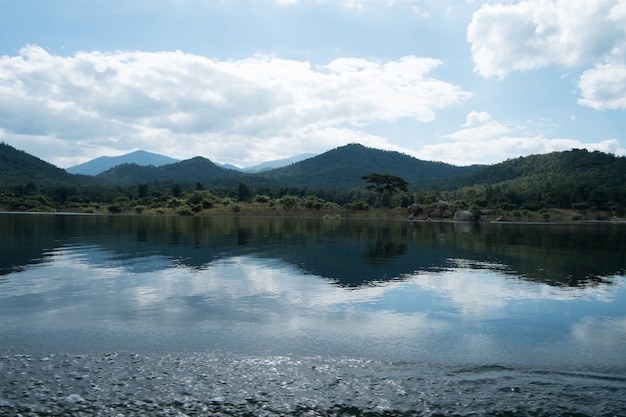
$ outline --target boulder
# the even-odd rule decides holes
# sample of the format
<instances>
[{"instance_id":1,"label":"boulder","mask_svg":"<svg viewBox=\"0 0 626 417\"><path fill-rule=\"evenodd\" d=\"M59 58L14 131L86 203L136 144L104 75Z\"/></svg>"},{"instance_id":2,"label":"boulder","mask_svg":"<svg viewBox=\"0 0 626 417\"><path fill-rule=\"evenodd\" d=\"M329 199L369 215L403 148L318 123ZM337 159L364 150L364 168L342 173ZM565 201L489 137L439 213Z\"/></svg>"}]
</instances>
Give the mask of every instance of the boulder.
<instances>
[{"instance_id":1,"label":"boulder","mask_svg":"<svg viewBox=\"0 0 626 417\"><path fill-rule=\"evenodd\" d=\"M437 209L441 210L443 212L450 209L450 207L449 203L441 200L440 199L437 203Z\"/></svg>"},{"instance_id":2,"label":"boulder","mask_svg":"<svg viewBox=\"0 0 626 417\"><path fill-rule=\"evenodd\" d=\"M428 215L431 218L435 218L437 219L442 218L443 213L442 210L438 209L436 209L429 212Z\"/></svg>"},{"instance_id":3,"label":"boulder","mask_svg":"<svg viewBox=\"0 0 626 417\"><path fill-rule=\"evenodd\" d=\"M456 222L472 222L474 221L474 217L472 213L468 211L464 210L459 210L455 212L453 219Z\"/></svg>"},{"instance_id":4,"label":"boulder","mask_svg":"<svg viewBox=\"0 0 626 417\"><path fill-rule=\"evenodd\" d=\"M424 206L420 204L416 204L414 203L407 207L407 212L408 210L409 215L414 217L424 212Z\"/></svg>"}]
</instances>

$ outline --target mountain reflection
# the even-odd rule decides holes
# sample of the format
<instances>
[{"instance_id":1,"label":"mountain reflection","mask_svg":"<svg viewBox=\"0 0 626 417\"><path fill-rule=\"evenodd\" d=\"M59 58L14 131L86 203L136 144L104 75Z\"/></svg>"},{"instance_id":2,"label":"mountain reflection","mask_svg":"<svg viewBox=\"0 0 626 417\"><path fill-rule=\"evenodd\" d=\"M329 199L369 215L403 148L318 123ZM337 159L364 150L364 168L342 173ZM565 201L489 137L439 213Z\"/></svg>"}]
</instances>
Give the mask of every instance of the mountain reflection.
<instances>
[{"instance_id":1,"label":"mountain reflection","mask_svg":"<svg viewBox=\"0 0 626 417\"><path fill-rule=\"evenodd\" d=\"M105 267L111 264L142 271L160 271L174 264L191 269L206 269L219 260L249 255L264 259L277 259L306 273L322 277L340 286L354 288L373 285L416 275L460 268L494 270L530 281L559 286L576 287L611 283L610 276L623 275L626 268L626 226L621 224L564 225L510 224L464 225L449 223L371 222L304 219L224 217L92 216L0 214L0 224L3 238L0 242L0 276L44 262L64 247L75 245L99 248L82 254L91 266Z\"/></svg>"}]
</instances>

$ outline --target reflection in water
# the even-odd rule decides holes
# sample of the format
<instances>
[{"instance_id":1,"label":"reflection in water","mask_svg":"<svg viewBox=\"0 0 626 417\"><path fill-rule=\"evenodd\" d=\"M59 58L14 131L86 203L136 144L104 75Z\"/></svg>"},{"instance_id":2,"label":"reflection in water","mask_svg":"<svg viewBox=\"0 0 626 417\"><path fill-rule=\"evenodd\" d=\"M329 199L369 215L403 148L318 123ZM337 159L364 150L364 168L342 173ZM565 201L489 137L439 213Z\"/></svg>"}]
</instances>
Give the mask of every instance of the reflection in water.
<instances>
[{"instance_id":1,"label":"reflection in water","mask_svg":"<svg viewBox=\"0 0 626 417\"><path fill-rule=\"evenodd\" d=\"M46 260L57 249L75 244L97 246L115 258L130 260L150 254L165 257L180 265L195 268L205 268L217 259L248 254L282 261L294 265L308 273L325 277L345 286L357 286L398 278L420 272L444 271L457 265L460 260L473 268L490 269L494 267L513 276L538 282L571 287L609 283L604 277L623 274L626 268L626 224L572 225L545 225L499 224L481 225L449 223L383 223L324 221L319 219L225 218L186 218L166 217L30 215L0 214L0 229L7 238L0 242L0 276Z\"/></svg>"},{"instance_id":2,"label":"reflection in water","mask_svg":"<svg viewBox=\"0 0 626 417\"><path fill-rule=\"evenodd\" d=\"M0 215L0 368L0 415L6 409L13 415L30 413L38 404L47 414L88 414L100 405L119 414L149 414L153 405L176 414L180 409L228 414L315 415L395 415L394 408L409 415L462 414L469 409L478 414L520 415L520 403L531 416L540 408L548 415L577 411L618 410L626 385L626 309L624 225L465 225L461 231L454 223L354 222L282 219L16 215ZM131 401L143 389L155 398ZM302 409L293 392L310 402ZM37 391L36 400L19 395ZM253 403L243 389L257 396ZM268 393L268 381L277 386ZM51 388L58 398L50 399Z\"/></svg>"},{"instance_id":3,"label":"reflection in water","mask_svg":"<svg viewBox=\"0 0 626 417\"><path fill-rule=\"evenodd\" d=\"M331 345L348 336L374 347L379 339L382 348L399 336L395 352L451 352L462 357L469 353L486 358L504 355L502 349L541 337L556 341L576 357L574 346L588 345L585 340L608 340L600 346L613 346L626 341L623 325L624 273L626 254L622 225L511 225L467 226L462 230L452 223L377 223L286 219L12 215L1 215L0 222L6 237L2 242L1 314L5 322L56 328L129 325L163 329L232 329L242 326L260 326L241 333L256 334L263 328L264 338L296 342L295 335L324 339L323 333ZM407 337L413 341L409 349L403 342ZM506 330L513 325L517 333Z\"/></svg>"}]
</instances>

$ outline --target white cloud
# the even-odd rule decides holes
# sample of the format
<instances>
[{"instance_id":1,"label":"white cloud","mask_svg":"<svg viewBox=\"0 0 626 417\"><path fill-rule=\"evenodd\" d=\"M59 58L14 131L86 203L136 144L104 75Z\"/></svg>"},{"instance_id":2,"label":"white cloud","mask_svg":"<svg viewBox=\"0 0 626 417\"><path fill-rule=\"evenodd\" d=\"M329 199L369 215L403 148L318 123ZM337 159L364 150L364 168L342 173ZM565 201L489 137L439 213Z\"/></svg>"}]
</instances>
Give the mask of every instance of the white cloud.
<instances>
[{"instance_id":1,"label":"white cloud","mask_svg":"<svg viewBox=\"0 0 626 417\"><path fill-rule=\"evenodd\" d=\"M202 154L217 162L244 163L259 162L271 157L285 157L301 152L323 151L353 141L353 136L366 136L369 141L384 145L387 140L364 134L362 127L374 122L392 122L403 117L426 122L434 119L436 111L468 99L469 94L458 87L429 76L429 72L440 64L438 60L408 56L395 61L383 62L343 57L321 66L313 66L308 62L258 55L239 60L220 61L181 52L82 52L70 57L54 56L39 46L29 46L22 49L19 56L0 56L0 121L7 139L16 138L25 143L46 139L74 148L73 163L101 155L103 149L110 149L109 154L117 154L136 149L144 149L184 158Z\"/></svg>"},{"instance_id":2,"label":"white cloud","mask_svg":"<svg viewBox=\"0 0 626 417\"><path fill-rule=\"evenodd\" d=\"M593 69L585 71L580 78L579 86L582 93L582 98L578 100L579 104L593 108L597 110L616 109L626 109L626 65L622 64L603 64L597 66Z\"/></svg>"},{"instance_id":3,"label":"white cloud","mask_svg":"<svg viewBox=\"0 0 626 417\"><path fill-rule=\"evenodd\" d=\"M470 141L483 140L508 133L511 129L508 127L492 119L489 113L472 111L468 114L464 127L465 128L451 134L445 135L446 138L453 139L456 141Z\"/></svg>"},{"instance_id":4,"label":"white cloud","mask_svg":"<svg viewBox=\"0 0 626 417\"><path fill-rule=\"evenodd\" d=\"M426 160L436 160L458 165L487 164L500 162L507 159L523 156L569 150L575 148L601 151L618 155L626 155L626 149L622 148L618 140L614 139L609 139L596 142L582 142L578 140L566 138L547 138L540 135L528 136L523 133L524 127L506 124L493 120L489 114L484 112L472 112L467 116L467 120L462 129L444 136L445 142L424 146L416 153L417 157Z\"/></svg>"},{"instance_id":5,"label":"white cloud","mask_svg":"<svg viewBox=\"0 0 626 417\"><path fill-rule=\"evenodd\" d=\"M474 13L472 21L468 27L467 38L470 43L476 72L484 78L505 77L509 72L535 69L555 65L566 67L595 63L610 58L623 51L626 40L625 8L623 0L526 0L511 4L500 2L484 5Z\"/></svg>"}]
</instances>

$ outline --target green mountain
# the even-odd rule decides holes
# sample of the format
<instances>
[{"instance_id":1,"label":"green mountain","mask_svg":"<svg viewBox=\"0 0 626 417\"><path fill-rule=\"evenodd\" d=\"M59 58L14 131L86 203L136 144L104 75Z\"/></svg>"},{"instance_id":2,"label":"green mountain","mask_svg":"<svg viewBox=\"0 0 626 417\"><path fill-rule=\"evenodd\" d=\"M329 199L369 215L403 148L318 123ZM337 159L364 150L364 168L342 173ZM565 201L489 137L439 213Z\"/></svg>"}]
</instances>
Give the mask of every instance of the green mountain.
<instances>
[{"instance_id":1,"label":"green mountain","mask_svg":"<svg viewBox=\"0 0 626 417\"><path fill-rule=\"evenodd\" d=\"M113 184L130 185L151 182L177 182L183 184L194 184L198 182L208 186L223 186L236 185L240 181L253 186L265 186L330 189L362 188L364 183L361 177L372 172L387 173L405 178L413 186L423 185L433 181L466 175L478 170L481 166L459 167L439 162L426 162L398 152L373 149L357 144L350 144L281 168L272 169L258 173L244 173L219 166L206 158L198 157L176 163L158 167L129 164L120 165L96 176L99 180Z\"/></svg>"},{"instance_id":2,"label":"green mountain","mask_svg":"<svg viewBox=\"0 0 626 417\"><path fill-rule=\"evenodd\" d=\"M512 159L479 170L467 176L456 178L460 185L481 183L486 184L494 184L526 177L542 177L549 176L554 178L561 177L586 177L607 186L623 185L626 179L626 158L603 153L598 151L590 152L585 149L575 149L568 151L534 155Z\"/></svg>"},{"instance_id":3,"label":"green mountain","mask_svg":"<svg viewBox=\"0 0 626 417\"><path fill-rule=\"evenodd\" d=\"M94 177L69 174L63 170L2 142L0 146L0 193L19 195L32 195L38 189L63 202L72 195L80 196L81 200L96 201L109 198L102 195L120 193L119 185L135 191L138 184L154 184L156 189L168 189L176 183L188 189L199 183L208 188L235 189L243 182L250 188L274 190L276 195L282 195L288 189L298 188L317 192L363 190L366 184L362 177L372 172L385 173L403 178L410 184L409 189L422 194L432 191L441 197L480 207L499 208L507 212L514 207L535 210L548 207L587 209L592 208L619 213L626 211L626 158L603 153L577 149L569 151L516 158L489 166L459 167L439 162L422 161L401 153L368 148L356 143L334 149L317 156L283 167L259 173L246 173L221 167L206 158L198 157L158 167L127 164L117 166Z\"/></svg>"},{"instance_id":4,"label":"green mountain","mask_svg":"<svg viewBox=\"0 0 626 417\"><path fill-rule=\"evenodd\" d=\"M66 169L67 173L89 175L97 175L116 166L124 164L136 164L142 166L159 166L179 162L179 160L162 155L139 150L124 155L113 157L107 156L103 156L75 166Z\"/></svg>"},{"instance_id":5,"label":"green mountain","mask_svg":"<svg viewBox=\"0 0 626 417\"><path fill-rule=\"evenodd\" d=\"M18 184L23 185L31 183L35 183L39 185L46 185L64 183L69 183L73 184L85 180L85 178L72 175L62 169L42 160L23 151L18 150L3 142L0 142L0 185L5 186L17 185Z\"/></svg>"},{"instance_id":6,"label":"green mountain","mask_svg":"<svg viewBox=\"0 0 626 417\"><path fill-rule=\"evenodd\" d=\"M108 170L96 176L97 179L105 183L124 185L134 185L142 183L152 183L157 182L170 183L193 184L197 182L213 185L221 185L238 184L234 181L244 175L238 171L220 167L208 159L201 157L195 157L190 159L157 167L153 166L140 166L136 164L122 164Z\"/></svg>"},{"instance_id":7,"label":"green mountain","mask_svg":"<svg viewBox=\"0 0 626 417\"><path fill-rule=\"evenodd\" d=\"M326 188L344 189L349 188L361 188L365 185L361 177L373 172L386 173L401 177L408 181L411 188L422 186L439 180L468 175L479 170L483 166L460 167L440 162L423 161L402 153L369 148L359 144L351 144L331 150L312 158L284 167L264 172L261 176L279 183L283 186L295 187Z\"/></svg>"},{"instance_id":8,"label":"green mountain","mask_svg":"<svg viewBox=\"0 0 626 417\"><path fill-rule=\"evenodd\" d=\"M467 201L474 200L490 207L520 207L534 210L544 207L549 207L608 210L621 213L618 207L626 208L626 157L619 157L597 151L591 152L584 149L574 149L568 151L517 158L484 168L466 176L451 179L441 184L441 189L454 190L458 199Z\"/></svg>"}]
</instances>

